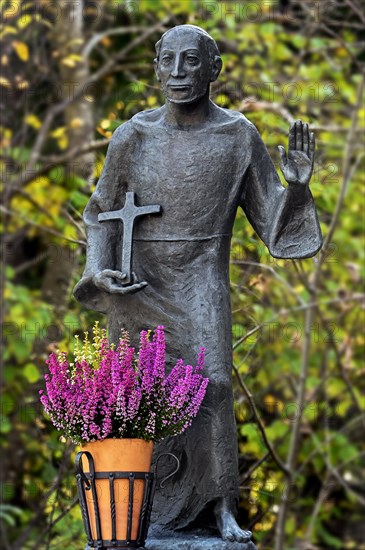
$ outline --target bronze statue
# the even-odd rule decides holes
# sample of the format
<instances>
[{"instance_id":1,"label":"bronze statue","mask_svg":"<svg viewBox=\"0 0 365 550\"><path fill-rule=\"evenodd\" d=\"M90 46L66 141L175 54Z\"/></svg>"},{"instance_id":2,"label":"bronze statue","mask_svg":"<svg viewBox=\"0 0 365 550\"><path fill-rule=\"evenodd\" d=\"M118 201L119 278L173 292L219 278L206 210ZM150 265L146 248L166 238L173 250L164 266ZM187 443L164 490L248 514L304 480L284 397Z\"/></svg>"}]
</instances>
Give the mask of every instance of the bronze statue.
<instances>
[{"instance_id":1,"label":"bronze statue","mask_svg":"<svg viewBox=\"0 0 365 550\"><path fill-rule=\"evenodd\" d=\"M192 427L181 436L162 441L156 452L173 452L181 461L180 471L155 496L153 522L166 529L193 529L194 524L204 528L214 523L224 540L244 542L250 540L250 532L242 529L236 524L235 513L238 496L237 439L233 408L231 369L231 319L229 285L229 257L232 228L238 206L242 207L248 219L273 256L280 258L308 258L320 249L322 240L313 199L308 185L313 168L315 141L306 124L298 120L290 128L288 153L280 147L281 169L289 186L283 187L268 153L257 130L242 114L218 107L209 98L209 84L218 78L222 63L216 43L203 29L183 24L167 31L156 45L155 71L167 101L163 107L139 113L116 130L110 143L102 175L85 211L84 217L87 228L87 262L84 274L75 289L75 296L84 306L108 314L110 336L117 340L124 326L136 337L142 329L164 325L172 365L178 357L193 361L198 348L203 345L207 348L206 374L211 380L203 406Z\"/></svg>"}]
</instances>

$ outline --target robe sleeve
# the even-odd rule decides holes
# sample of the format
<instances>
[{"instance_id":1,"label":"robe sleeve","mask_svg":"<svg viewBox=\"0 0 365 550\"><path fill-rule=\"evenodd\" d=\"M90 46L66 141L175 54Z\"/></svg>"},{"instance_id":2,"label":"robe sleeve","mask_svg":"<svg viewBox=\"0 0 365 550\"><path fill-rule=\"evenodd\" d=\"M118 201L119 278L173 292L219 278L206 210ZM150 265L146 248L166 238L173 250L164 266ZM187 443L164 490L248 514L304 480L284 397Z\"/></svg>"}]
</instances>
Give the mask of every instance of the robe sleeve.
<instances>
[{"instance_id":1,"label":"robe sleeve","mask_svg":"<svg viewBox=\"0 0 365 550\"><path fill-rule=\"evenodd\" d=\"M136 134L131 122L127 122L116 129L109 145L102 173L95 190L86 206L83 217L86 228L87 245L86 250L86 266L82 277L74 289L74 297L87 308L106 313L109 308L109 303L112 298L109 294L97 288L93 282L93 276L105 269L118 270L118 246L120 242L122 231L122 224L118 222L104 223L98 223L98 214L122 208L127 189L128 175Z\"/></svg>"},{"instance_id":2,"label":"robe sleeve","mask_svg":"<svg viewBox=\"0 0 365 550\"><path fill-rule=\"evenodd\" d=\"M263 241L273 257L285 259L294 259L313 257L322 246L322 235L313 198L308 186L297 184L289 184L284 188L281 183L271 158L259 134L254 126L250 124L248 129L251 133L251 156L248 167L243 178L240 204L252 226Z\"/></svg>"}]
</instances>

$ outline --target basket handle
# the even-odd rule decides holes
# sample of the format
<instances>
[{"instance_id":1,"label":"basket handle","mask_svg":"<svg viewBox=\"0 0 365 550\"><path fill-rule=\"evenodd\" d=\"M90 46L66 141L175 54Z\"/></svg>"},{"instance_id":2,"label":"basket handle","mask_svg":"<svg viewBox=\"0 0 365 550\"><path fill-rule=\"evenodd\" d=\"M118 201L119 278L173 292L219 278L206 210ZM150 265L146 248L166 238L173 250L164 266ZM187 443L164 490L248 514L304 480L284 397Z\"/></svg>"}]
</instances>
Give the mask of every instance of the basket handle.
<instances>
[{"instance_id":1,"label":"basket handle","mask_svg":"<svg viewBox=\"0 0 365 550\"><path fill-rule=\"evenodd\" d=\"M164 453L163 453L158 456L155 462L154 469L154 474L156 481L157 479L157 467L159 462L161 458L165 456L169 456L173 457L176 461L177 465L174 471L162 479L159 485L160 488L163 489L165 482L173 476L180 468L180 461L178 457L172 453L168 452Z\"/></svg>"},{"instance_id":2,"label":"basket handle","mask_svg":"<svg viewBox=\"0 0 365 550\"><path fill-rule=\"evenodd\" d=\"M82 456L85 455L88 461L89 470L90 476L94 476L95 472L94 463L93 458L90 452L86 451L81 451L77 453L75 460L76 471L80 476L85 485L86 490L91 490L91 485L90 481L86 476L83 470L82 460Z\"/></svg>"}]
</instances>

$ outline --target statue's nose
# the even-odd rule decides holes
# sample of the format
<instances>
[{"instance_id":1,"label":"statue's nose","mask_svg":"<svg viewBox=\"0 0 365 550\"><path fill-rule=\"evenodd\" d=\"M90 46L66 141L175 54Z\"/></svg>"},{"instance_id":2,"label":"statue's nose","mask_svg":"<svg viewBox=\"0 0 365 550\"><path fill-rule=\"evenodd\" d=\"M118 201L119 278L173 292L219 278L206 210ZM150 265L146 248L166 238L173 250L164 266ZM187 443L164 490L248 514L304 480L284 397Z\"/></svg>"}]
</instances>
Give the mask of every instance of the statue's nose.
<instances>
[{"instance_id":1,"label":"statue's nose","mask_svg":"<svg viewBox=\"0 0 365 550\"><path fill-rule=\"evenodd\" d=\"M181 55L177 54L174 61L173 66L171 73L172 78L173 77L185 77L186 73L184 69L183 58Z\"/></svg>"}]
</instances>

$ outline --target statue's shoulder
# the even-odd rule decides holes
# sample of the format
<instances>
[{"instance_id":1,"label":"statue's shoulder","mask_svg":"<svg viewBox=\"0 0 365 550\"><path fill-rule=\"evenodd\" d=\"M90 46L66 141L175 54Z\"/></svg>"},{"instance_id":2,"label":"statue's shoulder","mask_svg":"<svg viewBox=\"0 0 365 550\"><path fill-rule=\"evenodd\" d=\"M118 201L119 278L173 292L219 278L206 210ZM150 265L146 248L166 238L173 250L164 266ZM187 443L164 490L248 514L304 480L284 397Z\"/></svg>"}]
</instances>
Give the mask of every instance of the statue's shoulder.
<instances>
[{"instance_id":1,"label":"statue's shoulder","mask_svg":"<svg viewBox=\"0 0 365 550\"><path fill-rule=\"evenodd\" d=\"M112 141L115 145L124 143L133 140L133 138L138 137L139 132L143 130L143 128L153 125L158 125L163 115L164 107L153 109L140 112L135 115L130 119L117 127L113 134Z\"/></svg>"},{"instance_id":2,"label":"statue's shoulder","mask_svg":"<svg viewBox=\"0 0 365 550\"><path fill-rule=\"evenodd\" d=\"M214 104L214 123L220 126L224 127L229 128L235 132L239 133L243 132L247 134L247 132L251 132L256 130L255 126L241 113L233 110L220 107Z\"/></svg>"},{"instance_id":3,"label":"statue's shoulder","mask_svg":"<svg viewBox=\"0 0 365 550\"><path fill-rule=\"evenodd\" d=\"M113 149L114 148L119 148L120 146L124 146L129 143L133 141L137 134L135 129L131 123L131 120L128 120L117 127L112 136L111 142L109 147Z\"/></svg>"},{"instance_id":4,"label":"statue's shoulder","mask_svg":"<svg viewBox=\"0 0 365 550\"><path fill-rule=\"evenodd\" d=\"M145 128L153 126L159 126L163 118L165 110L165 106L163 106L158 108L147 110L140 112L135 115L130 119L130 123L132 124L136 131L143 131Z\"/></svg>"}]
</instances>

